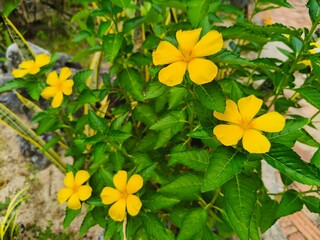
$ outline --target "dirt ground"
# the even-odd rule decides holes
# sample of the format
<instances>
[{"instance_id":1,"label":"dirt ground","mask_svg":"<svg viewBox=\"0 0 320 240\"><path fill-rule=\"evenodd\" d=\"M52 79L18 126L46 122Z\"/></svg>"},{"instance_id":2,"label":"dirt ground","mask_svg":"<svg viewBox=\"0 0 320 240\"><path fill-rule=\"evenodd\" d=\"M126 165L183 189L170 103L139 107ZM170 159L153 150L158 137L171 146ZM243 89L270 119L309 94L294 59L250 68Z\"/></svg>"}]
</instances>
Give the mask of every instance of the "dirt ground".
<instances>
[{"instance_id":1,"label":"dirt ground","mask_svg":"<svg viewBox=\"0 0 320 240\"><path fill-rule=\"evenodd\" d=\"M81 214L67 229L63 230L63 222L66 204L60 205L57 200L57 193L63 186L63 182L64 174L56 167L52 165L41 171L37 170L29 163L28 159L24 159L20 153L19 148L17 148L17 134L11 129L1 124L0 125L0 202L4 202L6 197L12 197L18 191L22 189L26 186L30 186L27 195L27 199L22 205L18 216L17 223L21 225L21 234L18 239L40 239L39 236L47 228L58 236L64 233L74 233L70 239L79 239L77 233L85 213L84 206ZM83 239L97 239L102 232L101 228L97 226L89 231ZM43 230L39 231L39 226Z\"/></svg>"}]
</instances>

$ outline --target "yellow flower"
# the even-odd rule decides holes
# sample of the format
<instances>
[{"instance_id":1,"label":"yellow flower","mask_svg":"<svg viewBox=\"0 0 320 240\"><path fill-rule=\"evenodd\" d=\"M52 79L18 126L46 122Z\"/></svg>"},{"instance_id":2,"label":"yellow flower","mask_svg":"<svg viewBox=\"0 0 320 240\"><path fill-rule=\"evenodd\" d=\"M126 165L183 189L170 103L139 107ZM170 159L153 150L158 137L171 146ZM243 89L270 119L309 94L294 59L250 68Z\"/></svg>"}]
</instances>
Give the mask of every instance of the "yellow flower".
<instances>
[{"instance_id":1,"label":"yellow flower","mask_svg":"<svg viewBox=\"0 0 320 240\"><path fill-rule=\"evenodd\" d=\"M20 78L23 77L27 74L31 74L33 75L39 72L41 67L48 64L50 62L50 58L48 55L44 54L40 54L35 57L35 60L29 60L23 61L19 64L19 68L22 68L20 69L15 69L12 71L12 75L16 78Z\"/></svg>"},{"instance_id":2,"label":"yellow flower","mask_svg":"<svg viewBox=\"0 0 320 240\"><path fill-rule=\"evenodd\" d=\"M314 42L313 42L309 44L311 45L309 46L316 46L314 48L309 50L309 51L311 54L315 54L319 52L320 52L320 43Z\"/></svg>"},{"instance_id":3,"label":"yellow flower","mask_svg":"<svg viewBox=\"0 0 320 240\"><path fill-rule=\"evenodd\" d=\"M159 81L168 86L174 86L180 84L183 80L186 71L188 70L190 78L195 84L204 84L212 81L217 74L218 70L217 66L209 60L202 58L217 53L223 48L223 42L222 35L218 32L214 30L210 31L199 40L200 35L202 28L185 31L180 30L176 32L176 37L178 44L178 49L173 45L166 41L161 41L156 49L153 53L153 63L156 65L162 65L169 64L168 66L160 70L158 75Z\"/></svg>"},{"instance_id":4,"label":"yellow flower","mask_svg":"<svg viewBox=\"0 0 320 240\"><path fill-rule=\"evenodd\" d=\"M71 69L67 67L65 67L61 69L60 75L58 78L58 75L56 71L55 71L49 73L46 81L50 86L45 88L42 92L41 96L46 99L53 97L53 100L51 104L53 108L58 108L61 104L63 99L63 95L70 95L72 92L72 87L74 83L73 80L68 79L68 77L70 77L72 73Z\"/></svg>"},{"instance_id":5,"label":"yellow flower","mask_svg":"<svg viewBox=\"0 0 320 240\"><path fill-rule=\"evenodd\" d=\"M270 147L270 142L260 131L271 132L279 132L285 127L285 118L277 112L270 112L256 118L253 118L258 112L262 105L263 101L257 98L253 95L250 96L242 98L238 101L238 104L231 100L226 100L226 108L224 113L220 113L214 110L214 115L217 119L228 122L228 124L220 124L214 128L213 133L222 144L227 146L236 145L241 138L244 149L251 153L265 153L269 151Z\"/></svg>"},{"instance_id":6,"label":"yellow flower","mask_svg":"<svg viewBox=\"0 0 320 240\"><path fill-rule=\"evenodd\" d=\"M263 19L265 27L266 26L272 25L273 23L272 18L270 13L267 13L267 17L266 15Z\"/></svg>"},{"instance_id":7,"label":"yellow flower","mask_svg":"<svg viewBox=\"0 0 320 240\"><path fill-rule=\"evenodd\" d=\"M138 196L132 195L142 188L143 184L143 180L141 176L137 174L132 175L127 183L127 171L121 170L113 177L113 181L115 188L108 187L104 187L100 195L103 203L107 205L114 203L109 210L109 216L115 221L123 221L126 217L126 211L132 216L136 216L139 212L141 208L142 204Z\"/></svg>"},{"instance_id":8,"label":"yellow flower","mask_svg":"<svg viewBox=\"0 0 320 240\"><path fill-rule=\"evenodd\" d=\"M76 173L75 178L72 172L68 172L64 180L64 185L67 187L62 189L58 192L58 199L59 203L63 203L67 201L68 201L67 206L71 209L76 210L81 208L81 202L79 201L84 201L88 199L91 195L92 189L89 185L83 185L89 178L90 176L88 172L84 170L81 170Z\"/></svg>"}]
</instances>

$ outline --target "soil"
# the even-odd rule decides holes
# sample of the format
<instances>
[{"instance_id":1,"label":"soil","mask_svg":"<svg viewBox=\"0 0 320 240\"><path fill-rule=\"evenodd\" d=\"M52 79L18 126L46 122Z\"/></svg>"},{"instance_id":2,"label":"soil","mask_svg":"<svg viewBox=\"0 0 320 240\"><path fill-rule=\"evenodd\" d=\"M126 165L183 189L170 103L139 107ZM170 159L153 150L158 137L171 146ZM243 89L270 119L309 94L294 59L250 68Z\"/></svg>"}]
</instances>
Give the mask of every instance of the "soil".
<instances>
[{"instance_id":1,"label":"soil","mask_svg":"<svg viewBox=\"0 0 320 240\"><path fill-rule=\"evenodd\" d=\"M28 159L23 158L17 146L17 134L11 129L1 124L0 125L0 202L4 203L7 197L11 198L20 190L29 185L27 195L27 199L22 205L18 214L17 223L20 224L21 231L18 239L40 239L46 229L50 232L51 236L65 235L65 239L97 239L102 232L101 228L97 226L93 228L82 238L77 238L77 233L79 229L85 213L85 207L83 207L82 212L67 229L63 229L63 221L65 214L66 204L60 205L57 200L57 193L63 185L64 174L56 167L52 165L41 171L37 170L29 163ZM70 234L73 237L66 237ZM51 239L47 237L41 239ZM54 237L52 239L57 239Z\"/></svg>"}]
</instances>

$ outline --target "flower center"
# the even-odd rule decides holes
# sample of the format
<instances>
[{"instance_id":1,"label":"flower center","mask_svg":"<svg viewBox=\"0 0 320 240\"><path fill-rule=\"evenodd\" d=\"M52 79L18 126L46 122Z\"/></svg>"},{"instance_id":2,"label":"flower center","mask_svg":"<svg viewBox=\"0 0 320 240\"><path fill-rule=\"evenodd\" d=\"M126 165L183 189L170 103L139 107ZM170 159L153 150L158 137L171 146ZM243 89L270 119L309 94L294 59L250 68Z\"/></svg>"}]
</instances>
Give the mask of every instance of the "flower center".
<instances>
[{"instance_id":1,"label":"flower center","mask_svg":"<svg viewBox=\"0 0 320 240\"><path fill-rule=\"evenodd\" d=\"M251 123L253 121L250 119L242 118L242 122L239 124L241 128L243 128L245 130L251 129L253 127Z\"/></svg>"},{"instance_id":2,"label":"flower center","mask_svg":"<svg viewBox=\"0 0 320 240\"><path fill-rule=\"evenodd\" d=\"M76 193L78 192L79 186L75 184L74 184L73 188L73 192Z\"/></svg>"},{"instance_id":3,"label":"flower center","mask_svg":"<svg viewBox=\"0 0 320 240\"><path fill-rule=\"evenodd\" d=\"M192 50L186 50L182 51L182 53L184 57L185 62L190 62L193 58L191 52L192 54Z\"/></svg>"}]
</instances>

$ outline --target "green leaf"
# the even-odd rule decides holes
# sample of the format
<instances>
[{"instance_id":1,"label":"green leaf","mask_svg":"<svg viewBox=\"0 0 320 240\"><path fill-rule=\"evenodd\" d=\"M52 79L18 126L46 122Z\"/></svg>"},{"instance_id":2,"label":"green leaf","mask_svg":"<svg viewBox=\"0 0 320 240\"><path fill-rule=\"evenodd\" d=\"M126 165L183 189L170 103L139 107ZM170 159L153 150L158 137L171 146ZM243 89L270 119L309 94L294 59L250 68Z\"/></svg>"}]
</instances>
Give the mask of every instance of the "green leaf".
<instances>
[{"instance_id":1,"label":"green leaf","mask_svg":"<svg viewBox=\"0 0 320 240\"><path fill-rule=\"evenodd\" d=\"M278 203L276 200L272 200L267 194L265 198L266 199L260 200L261 206L261 213L260 224L260 228L263 234L266 231L275 223L276 219L276 212L278 207Z\"/></svg>"},{"instance_id":2,"label":"green leaf","mask_svg":"<svg viewBox=\"0 0 320 240\"><path fill-rule=\"evenodd\" d=\"M184 104L186 99L187 93L186 89L181 87L171 87L169 91L169 100L168 98L169 108L167 109L171 110L182 104Z\"/></svg>"},{"instance_id":3,"label":"green leaf","mask_svg":"<svg viewBox=\"0 0 320 240\"><path fill-rule=\"evenodd\" d=\"M43 90L40 82L36 81L28 81L28 84L25 85L26 89L28 93L31 97L34 100L39 101L40 95L40 94L42 91Z\"/></svg>"},{"instance_id":4,"label":"green leaf","mask_svg":"<svg viewBox=\"0 0 320 240\"><path fill-rule=\"evenodd\" d=\"M260 44L264 44L268 42L269 41L269 37L265 34L260 32L254 31L251 30L245 27L237 25L233 25L233 26L226 28L222 31L223 39L241 39L248 40L251 42L257 43ZM243 59L244 58L239 58L239 60L242 59L241 62Z\"/></svg>"},{"instance_id":5,"label":"green leaf","mask_svg":"<svg viewBox=\"0 0 320 240\"><path fill-rule=\"evenodd\" d=\"M308 163L303 161L298 154L291 149L283 145L274 143L271 147L270 152L262 155L268 164L277 169L282 173L285 174L292 179L298 182L309 185L320 185L320 170L316 168L312 165Z\"/></svg>"},{"instance_id":6,"label":"green leaf","mask_svg":"<svg viewBox=\"0 0 320 240\"><path fill-rule=\"evenodd\" d=\"M129 68L122 70L119 76L119 80L122 87L125 90L133 96L136 100L140 101L144 101L144 98L142 93L143 87L142 77L138 71L132 68Z\"/></svg>"},{"instance_id":7,"label":"green leaf","mask_svg":"<svg viewBox=\"0 0 320 240\"><path fill-rule=\"evenodd\" d=\"M87 213L82 222L80 228L79 233L79 237L83 237L86 232L93 226L96 225L96 221L94 219L92 215L92 212L91 211Z\"/></svg>"},{"instance_id":8,"label":"green leaf","mask_svg":"<svg viewBox=\"0 0 320 240\"><path fill-rule=\"evenodd\" d=\"M143 104L138 104L133 111L133 115L135 120L137 121L141 121L142 122L148 126L150 126L156 122L157 118L157 116L155 112L153 107L149 104L145 104L141 103Z\"/></svg>"},{"instance_id":9,"label":"green leaf","mask_svg":"<svg viewBox=\"0 0 320 240\"><path fill-rule=\"evenodd\" d=\"M122 44L124 38L122 33L118 33L112 34L109 33L109 34L103 37L103 42L102 44L103 50L106 56L110 62L113 62L117 56Z\"/></svg>"},{"instance_id":10,"label":"green leaf","mask_svg":"<svg viewBox=\"0 0 320 240\"><path fill-rule=\"evenodd\" d=\"M125 161L125 159L121 153L120 151L116 151L118 152L114 152L110 154L109 158L111 161L115 171L118 171L123 169L123 165Z\"/></svg>"},{"instance_id":11,"label":"green leaf","mask_svg":"<svg viewBox=\"0 0 320 240\"><path fill-rule=\"evenodd\" d=\"M175 135L181 131L184 126L185 123L177 123L176 125L170 128L167 128L162 130L158 133L154 147L154 149L157 149L168 143L170 139L172 139Z\"/></svg>"},{"instance_id":12,"label":"green leaf","mask_svg":"<svg viewBox=\"0 0 320 240\"><path fill-rule=\"evenodd\" d=\"M183 111L168 111L165 115L158 119L158 121L153 124L150 128L150 129L155 130L161 130L173 127L179 124L185 123L185 117L186 119L185 112Z\"/></svg>"},{"instance_id":13,"label":"green leaf","mask_svg":"<svg viewBox=\"0 0 320 240\"><path fill-rule=\"evenodd\" d=\"M154 214L150 213L142 213L141 211L140 215L143 223L144 228L145 228L148 235L148 239L161 240L165 240L163 239L169 240L173 239L172 236L167 233L163 223L160 222L160 221Z\"/></svg>"},{"instance_id":14,"label":"green leaf","mask_svg":"<svg viewBox=\"0 0 320 240\"><path fill-rule=\"evenodd\" d=\"M130 7L131 3L131 1L129 0L111 0L113 4L114 4L122 8L125 8Z\"/></svg>"},{"instance_id":15,"label":"green leaf","mask_svg":"<svg viewBox=\"0 0 320 240\"><path fill-rule=\"evenodd\" d=\"M318 23L320 16L320 4L318 0L309 0L306 6L308 7L309 11L310 18L313 23Z\"/></svg>"},{"instance_id":16,"label":"green leaf","mask_svg":"<svg viewBox=\"0 0 320 240\"><path fill-rule=\"evenodd\" d=\"M80 214L81 210L82 209L75 210L69 209L71 208L66 208L66 213L63 223L64 230L65 229L68 227L78 214Z\"/></svg>"},{"instance_id":17,"label":"green leaf","mask_svg":"<svg viewBox=\"0 0 320 240\"><path fill-rule=\"evenodd\" d=\"M148 86L147 90L146 90L144 99L152 99L164 94L168 89L168 87L163 84L162 84L158 81L152 81L154 82L150 82L150 84Z\"/></svg>"},{"instance_id":18,"label":"green leaf","mask_svg":"<svg viewBox=\"0 0 320 240\"><path fill-rule=\"evenodd\" d=\"M106 120L100 117L94 112L91 110L89 110L88 115L88 119L90 127L95 130L102 132L106 129Z\"/></svg>"},{"instance_id":19,"label":"green leaf","mask_svg":"<svg viewBox=\"0 0 320 240\"><path fill-rule=\"evenodd\" d=\"M209 134L208 131L207 131L203 129L196 129L187 134L188 137L191 137L197 139L207 139L212 138L212 135Z\"/></svg>"},{"instance_id":20,"label":"green leaf","mask_svg":"<svg viewBox=\"0 0 320 240\"><path fill-rule=\"evenodd\" d=\"M296 90L299 94L300 93L303 98L309 103L314 106L318 109L320 109L320 92L317 88L311 87L304 87Z\"/></svg>"},{"instance_id":21,"label":"green leaf","mask_svg":"<svg viewBox=\"0 0 320 240\"><path fill-rule=\"evenodd\" d=\"M195 89L197 94L197 96L202 105L211 110L215 110L219 112L224 112L225 110L226 99L222 92L221 87L216 83L218 82L212 82L207 84L201 85L197 85Z\"/></svg>"},{"instance_id":22,"label":"green leaf","mask_svg":"<svg viewBox=\"0 0 320 240\"><path fill-rule=\"evenodd\" d=\"M182 224L182 226L176 239L179 240L193 240L194 238L198 233L202 231L202 229L206 227L207 221L208 216L206 210L201 208L193 208L184 218Z\"/></svg>"},{"instance_id":23,"label":"green leaf","mask_svg":"<svg viewBox=\"0 0 320 240\"><path fill-rule=\"evenodd\" d=\"M284 128L281 132L268 134L267 135L270 142L279 143L280 143L291 148L300 136L301 138L301 130L304 126L308 124L309 120L310 119L304 118L300 118L296 119L292 119L286 120L286 123Z\"/></svg>"},{"instance_id":24,"label":"green leaf","mask_svg":"<svg viewBox=\"0 0 320 240\"><path fill-rule=\"evenodd\" d=\"M208 12L211 1L212 0L187 0L187 17L188 19L191 23L193 27L197 27L199 23L203 18L203 16L206 16Z\"/></svg>"},{"instance_id":25,"label":"green leaf","mask_svg":"<svg viewBox=\"0 0 320 240\"><path fill-rule=\"evenodd\" d=\"M248 176L241 174L242 175L237 175L232 179L222 186L222 190L224 197L225 210L231 225L240 238L242 240L249 239L249 228L255 205L257 198L256 192L258 187L256 176Z\"/></svg>"},{"instance_id":26,"label":"green leaf","mask_svg":"<svg viewBox=\"0 0 320 240\"><path fill-rule=\"evenodd\" d=\"M320 214L320 199L313 196L306 196L302 197L302 199L303 202L309 210L309 211Z\"/></svg>"},{"instance_id":27,"label":"green leaf","mask_svg":"<svg viewBox=\"0 0 320 240\"><path fill-rule=\"evenodd\" d=\"M298 38L294 36L291 36L290 40L293 51L297 54L300 52L303 46L303 45L302 41Z\"/></svg>"},{"instance_id":28,"label":"green leaf","mask_svg":"<svg viewBox=\"0 0 320 240\"><path fill-rule=\"evenodd\" d=\"M202 171L206 169L209 161L209 154L207 150L203 150L199 149L200 150L192 150L181 152L174 152L169 155L168 167L169 166L174 165L178 163L184 164L186 166L197 171Z\"/></svg>"},{"instance_id":29,"label":"green leaf","mask_svg":"<svg viewBox=\"0 0 320 240\"><path fill-rule=\"evenodd\" d=\"M220 146L213 152L209 160L209 164L207 170L206 168L205 176L202 183L202 192L213 190L219 187L228 181L236 175L240 173L243 164L246 159L246 156L239 152L237 152L232 148Z\"/></svg>"},{"instance_id":30,"label":"green leaf","mask_svg":"<svg viewBox=\"0 0 320 240\"><path fill-rule=\"evenodd\" d=\"M200 190L202 178L200 175L193 173L189 172L175 178L172 180L167 184L161 187L158 191L158 192L170 197L178 199L197 199L197 198L200 194Z\"/></svg>"},{"instance_id":31,"label":"green leaf","mask_svg":"<svg viewBox=\"0 0 320 240\"><path fill-rule=\"evenodd\" d=\"M283 195L280 203L277 209L276 213L276 217L277 219L281 217L289 215L301 210L303 206L303 204L296 191L291 189L291 190L286 191Z\"/></svg>"},{"instance_id":32,"label":"green leaf","mask_svg":"<svg viewBox=\"0 0 320 240\"><path fill-rule=\"evenodd\" d=\"M149 193L148 195L145 194L143 195L143 199L141 199L144 207L144 209L149 209L153 212L157 212L158 210L168 208L173 206L180 202L180 200L173 198L168 197L163 195L159 193Z\"/></svg>"},{"instance_id":33,"label":"green leaf","mask_svg":"<svg viewBox=\"0 0 320 240\"><path fill-rule=\"evenodd\" d=\"M217 82L219 83L221 87L223 92L228 96L235 102L237 102L240 98L244 97L244 94L241 87L241 84L236 81L233 79L222 79Z\"/></svg>"},{"instance_id":34,"label":"green leaf","mask_svg":"<svg viewBox=\"0 0 320 240\"><path fill-rule=\"evenodd\" d=\"M73 37L72 42L78 42L83 40L86 39L86 38L91 36L93 34L89 31L87 30L83 30L81 31L76 35Z\"/></svg>"},{"instance_id":35,"label":"green leaf","mask_svg":"<svg viewBox=\"0 0 320 240\"><path fill-rule=\"evenodd\" d=\"M316 140L304 129L300 129L301 135L298 139L298 141L307 145L318 148L320 147L320 143Z\"/></svg>"},{"instance_id":36,"label":"green leaf","mask_svg":"<svg viewBox=\"0 0 320 240\"><path fill-rule=\"evenodd\" d=\"M4 92L20 88L24 87L27 83L26 80L22 79L13 79L13 80L6 82L2 85L0 87L0 92Z\"/></svg>"},{"instance_id":37,"label":"green leaf","mask_svg":"<svg viewBox=\"0 0 320 240\"><path fill-rule=\"evenodd\" d=\"M107 135L108 140L117 142L121 143L123 142L132 136L132 134L123 132L122 131L112 130L108 132Z\"/></svg>"},{"instance_id":38,"label":"green leaf","mask_svg":"<svg viewBox=\"0 0 320 240\"><path fill-rule=\"evenodd\" d=\"M82 70L78 72L73 76L74 85L78 90L80 93L85 89L87 88L86 83L86 82L88 78L93 72L92 70Z\"/></svg>"},{"instance_id":39,"label":"green leaf","mask_svg":"<svg viewBox=\"0 0 320 240\"><path fill-rule=\"evenodd\" d=\"M125 21L123 27L123 32L126 33L136 28L145 22L146 17L144 16L142 17L136 17L132 19Z\"/></svg>"},{"instance_id":40,"label":"green leaf","mask_svg":"<svg viewBox=\"0 0 320 240\"><path fill-rule=\"evenodd\" d=\"M320 148L318 148L318 149L314 154L310 161L310 162L316 166L317 166L318 169L320 169Z\"/></svg>"}]
</instances>

